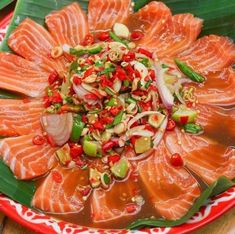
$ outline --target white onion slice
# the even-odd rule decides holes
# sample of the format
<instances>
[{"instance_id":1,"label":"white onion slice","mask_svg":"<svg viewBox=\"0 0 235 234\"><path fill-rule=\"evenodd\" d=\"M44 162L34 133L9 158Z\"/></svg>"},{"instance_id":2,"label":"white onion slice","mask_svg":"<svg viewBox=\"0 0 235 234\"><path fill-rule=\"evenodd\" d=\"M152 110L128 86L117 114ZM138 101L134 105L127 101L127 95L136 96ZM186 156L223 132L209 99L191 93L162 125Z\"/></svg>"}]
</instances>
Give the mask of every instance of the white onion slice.
<instances>
[{"instance_id":1,"label":"white onion slice","mask_svg":"<svg viewBox=\"0 0 235 234\"><path fill-rule=\"evenodd\" d=\"M140 136L147 137L151 137L155 134L151 131L147 130L140 130L142 131L135 132L131 135L134 136Z\"/></svg>"},{"instance_id":2,"label":"white onion slice","mask_svg":"<svg viewBox=\"0 0 235 234\"><path fill-rule=\"evenodd\" d=\"M128 160L133 161L137 161L145 159L148 157L153 153L154 149L151 149L135 157L128 158Z\"/></svg>"},{"instance_id":3,"label":"white onion slice","mask_svg":"<svg viewBox=\"0 0 235 234\"><path fill-rule=\"evenodd\" d=\"M48 135L52 137L56 145L61 146L65 144L69 139L72 131L73 121L73 117L72 113L66 113L64 114L57 114L43 115L41 118L41 122L44 129L48 134Z\"/></svg>"},{"instance_id":4,"label":"white onion slice","mask_svg":"<svg viewBox=\"0 0 235 234\"><path fill-rule=\"evenodd\" d=\"M73 88L79 99L91 105L93 105L97 104L98 100L88 100L86 97L87 94L90 94L90 92L89 92L80 85L73 85Z\"/></svg>"},{"instance_id":5,"label":"white onion slice","mask_svg":"<svg viewBox=\"0 0 235 234\"><path fill-rule=\"evenodd\" d=\"M174 104L174 98L170 91L167 87L165 83L164 78L165 68L164 70L161 66L161 64L156 64L155 62L154 67L154 68L156 75L157 78L156 81L160 96L164 105L167 109L170 109Z\"/></svg>"},{"instance_id":6,"label":"white onion slice","mask_svg":"<svg viewBox=\"0 0 235 234\"><path fill-rule=\"evenodd\" d=\"M168 118L166 117L162 123L159 129L155 135L154 138L153 143L154 147L152 148L157 149L158 144L159 144L163 137L168 123Z\"/></svg>"},{"instance_id":7,"label":"white onion slice","mask_svg":"<svg viewBox=\"0 0 235 234\"><path fill-rule=\"evenodd\" d=\"M158 114L161 112L157 111L147 111L140 113L135 116L129 121L127 125L128 129L137 121L142 118L148 115Z\"/></svg>"}]
</instances>

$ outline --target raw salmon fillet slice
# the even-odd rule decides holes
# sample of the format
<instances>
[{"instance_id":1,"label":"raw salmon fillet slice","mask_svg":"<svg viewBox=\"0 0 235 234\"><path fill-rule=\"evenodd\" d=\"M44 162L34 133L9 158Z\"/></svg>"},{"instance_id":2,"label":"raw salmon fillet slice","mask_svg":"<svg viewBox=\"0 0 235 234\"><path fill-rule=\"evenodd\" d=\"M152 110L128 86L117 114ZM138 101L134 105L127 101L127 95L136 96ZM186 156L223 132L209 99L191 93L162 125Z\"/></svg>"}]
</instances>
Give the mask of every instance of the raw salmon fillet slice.
<instances>
[{"instance_id":1,"label":"raw salmon fillet slice","mask_svg":"<svg viewBox=\"0 0 235 234\"><path fill-rule=\"evenodd\" d=\"M10 136L27 135L31 133L41 132L40 116L44 109L41 98L40 100L35 99L31 100L22 100L4 99L0 99L0 136Z\"/></svg>"},{"instance_id":2,"label":"raw salmon fillet slice","mask_svg":"<svg viewBox=\"0 0 235 234\"><path fill-rule=\"evenodd\" d=\"M108 191L101 189L97 189L93 191L91 202L91 210L92 214L93 222L97 223L101 222L105 222L118 219L124 216L129 216L137 214L141 210L141 205L137 205L134 210L128 212L128 207L131 207L133 204L133 200L132 198L139 194L140 191L137 183L130 179L123 182L116 182Z\"/></svg>"},{"instance_id":3,"label":"raw salmon fillet slice","mask_svg":"<svg viewBox=\"0 0 235 234\"><path fill-rule=\"evenodd\" d=\"M178 14L170 18L164 26L161 31L154 34L151 39L146 42L144 41L142 42L144 46L151 50L155 52L158 58L161 58L166 56L171 57L184 50L190 46L197 38L201 31L202 25L202 19L196 18L191 14Z\"/></svg>"},{"instance_id":4,"label":"raw salmon fillet slice","mask_svg":"<svg viewBox=\"0 0 235 234\"><path fill-rule=\"evenodd\" d=\"M222 108L217 106L203 105L198 105L197 104L196 109L200 111L200 113L197 118L197 123L198 123L203 126L205 133L213 135L216 129L216 131L221 138L222 134L224 139L229 138L235 138L235 109L231 110Z\"/></svg>"},{"instance_id":5,"label":"raw salmon fillet slice","mask_svg":"<svg viewBox=\"0 0 235 234\"><path fill-rule=\"evenodd\" d=\"M49 73L40 68L38 65L24 59L16 55L11 54L7 53L0 53L0 88L18 92L26 95L32 97L39 97L44 95L45 89L48 85L48 79Z\"/></svg>"},{"instance_id":6,"label":"raw salmon fillet slice","mask_svg":"<svg viewBox=\"0 0 235 234\"><path fill-rule=\"evenodd\" d=\"M235 46L230 39L226 37L213 35L208 35L210 36L205 36L199 39L195 42L186 50L177 55L178 58L193 67L196 71L201 72L204 74L215 71L220 71L224 68L228 67L235 62Z\"/></svg>"},{"instance_id":7,"label":"raw salmon fillet slice","mask_svg":"<svg viewBox=\"0 0 235 234\"><path fill-rule=\"evenodd\" d=\"M50 53L51 55L51 49L57 45L56 43L48 31L40 25L28 18L27 18L20 23L20 24L13 32L10 36L8 40L8 44L11 49L16 53L20 55L26 59L33 62L37 65L41 67L50 72L55 70L59 73L64 72L65 68L66 61L64 57L60 57L56 59L52 59Z\"/></svg>"},{"instance_id":8,"label":"raw salmon fillet slice","mask_svg":"<svg viewBox=\"0 0 235 234\"><path fill-rule=\"evenodd\" d=\"M51 34L55 40L57 44L62 45L67 44L73 47L74 47L80 43L88 33L89 31L88 25L88 21L87 17L80 7L77 3L72 3L61 10L53 12L47 16L46 17L46 24Z\"/></svg>"},{"instance_id":9,"label":"raw salmon fillet slice","mask_svg":"<svg viewBox=\"0 0 235 234\"><path fill-rule=\"evenodd\" d=\"M164 27L166 23L172 16L170 9L163 3L161 2L152 1L139 10L137 13L131 14L128 18L126 22L127 26L129 27L131 31L135 30L139 30L141 29L144 33L144 38L138 42L139 44L144 46L152 42L154 36L158 34Z\"/></svg>"},{"instance_id":10,"label":"raw salmon fillet slice","mask_svg":"<svg viewBox=\"0 0 235 234\"><path fill-rule=\"evenodd\" d=\"M33 144L32 141L33 137L37 134L29 134L31 135L20 136L18 137L6 138L0 141L0 154L3 160L10 168L14 174L18 178L16 179L26 180L38 177L47 173L53 166L55 161L55 155L54 153L56 149L49 146L48 144L39 146Z\"/></svg>"},{"instance_id":11,"label":"raw salmon fillet slice","mask_svg":"<svg viewBox=\"0 0 235 234\"><path fill-rule=\"evenodd\" d=\"M204 136L200 136L187 134L180 131L181 130L176 129L175 131L167 134L165 138L166 143L167 147L172 154L179 153L184 159L188 167L202 178L206 183L211 184L221 176L225 176L232 180L235 176L235 149L225 146L216 141L210 139Z\"/></svg>"},{"instance_id":12,"label":"raw salmon fillet slice","mask_svg":"<svg viewBox=\"0 0 235 234\"><path fill-rule=\"evenodd\" d=\"M199 85L190 84L189 86L194 86L195 88L194 94L199 102L199 103L216 105L225 106L231 106L235 104L235 73L233 69L231 68L226 68L221 71L217 72L211 72L206 75L206 80L203 84Z\"/></svg>"},{"instance_id":13,"label":"raw salmon fillet slice","mask_svg":"<svg viewBox=\"0 0 235 234\"><path fill-rule=\"evenodd\" d=\"M78 168L69 169L59 165L55 167L43 181L37 189L32 201L32 206L45 212L52 213L60 214L73 213L79 213L84 207L85 202L81 191L85 188L87 188L88 182L89 181L85 179L88 177L87 170L82 170Z\"/></svg>"},{"instance_id":14,"label":"raw salmon fillet slice","mask_svg":"<svg viewBox=\"0 0 235 234\"><path fill-rule=\"evenodd\" d=\"M128 16L131 11L132 13L131 6L131 0L91 0L89 1L88 10L88 18L89 26L91 31L100 30L107 30L112 28L115 23L123 23L126 19Z\"/></svg>"},{"instance_id":15,"label":"raw salmon fillet slice","mask_svg":"<svg viewBox=\"0 0 235 234\"><path fill-rule=\"evenodd\" d=\"M182 217L186 214L193 204L196 198L200 196L200 188L196 180L186 169L182 168L176 168L172 166L169 161L170 154L163 142L158 146L158 148L151 157L140 163L139 168L140 177L150 196L150 200L159 214L164 218L168 220L174 220L178 219Z\"/></svg>"}]
</instances>

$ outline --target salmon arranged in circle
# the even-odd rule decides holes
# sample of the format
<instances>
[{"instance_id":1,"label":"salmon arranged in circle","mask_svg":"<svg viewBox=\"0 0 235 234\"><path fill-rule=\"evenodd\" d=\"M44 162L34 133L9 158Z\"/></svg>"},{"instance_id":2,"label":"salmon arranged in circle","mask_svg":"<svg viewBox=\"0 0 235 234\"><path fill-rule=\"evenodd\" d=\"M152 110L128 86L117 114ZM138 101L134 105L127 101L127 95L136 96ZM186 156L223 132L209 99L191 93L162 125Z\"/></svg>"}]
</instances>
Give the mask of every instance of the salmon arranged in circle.
<instances>
[{"instance_id":1,"label":"salmon arranged in circle","mask_svg":"<svg viewBox=\"0 0 235 234\"><path fill-rule=\"evenodd\" d=\"M170 9L163 3L161 2L152 1L137 12L129 16L126 22L127 26L129 27L131 31L136 30L142 30L144 33L144 38L138 42L141 45L143 45L143 47L149 43L151 43L155 35L157 35L164 27L166 23L172 16Z\"/></svg>"},{"instance_id":2,"label":"salmon arranged in circle","mask_svg":"<svg viewBox=\"0 0 235 234\"><path fill-rule=\"evenodd\" d=\"M211 72L206 75L206 81L202 84L199 86L195 84L195 85L190 84L190 86L194 86L195 87L194 94L199 102L199 103L216 105L225 106L231 106L235 104L235 71L231 68L226 68L221 71L217 72Z\"/></svg>"},{"instance_id":3,"label":"salmon arranged in circle","mask_svg":"<svg viewBox=\"0 0 235 234\"><path fill-rule=\"evenodd\" d=\"M165 138L166 143L167 147L172 154L178 153L182 156L186 163L187 167L188 167L203 179L206 183L211 184L221 176L223 175L232 180L235 176L235 149L225 146L216 141L201 135L200 136L187 134L182 132L178 129L167 134Z\"/></svg>"},{"instance_id":4,"label":"salmon arranged in circle","mask_svg":"<svg viewBox=\"0 0 235 234\"><path fill-rule=\"evenodd\" d=\"M202 72L203 74L207 74L210 72L220 71L224 68L228 67L235 62L235 46L233 42L229 38L221 36L213 35L208 35L210 36L205 36L199 39L195 42L187 49L177 55L179 59L185 62L198 72Z\"/></svg>"},{"instance_id":5,"label":"salmon arranged in circle","mask_svg":"<svg viewBox=\"0 0 235 234\"><path fill-rule=\"evenodd\" d=\"M43 104L41 99L25 100L2 99L0 99L0 136L11 136L26 135L32 133L41 132L41 125L39 117L44 109Z\"/></svg>"},{"instance_id":6,"label":"salmon arranged in circle","mask_svg":"<svg viewBox=\"0 0 235 234\"><path fill-rule=\"evenodd\" d=\"M166 147L165 147L164 143L161 143L151 157L140 163L139 168L140 177L145 187L149 194L150 198L150 203L152 202L154 206L157 211L163 218L171 220L176 220L182 217L186 214L193 204L196 198L200 196L200 189L199 185L196 180L187 170L182 167L178 168L173 167L169 162L170 154Z\"/></svg>"},{"instance_id":7,"label":"salmon arranged in circle","mask_svg":"<svg viewBox=\"0 0 235 234\"><path fill-rule=\"evenodd\" d=\"M56 43L48 31L43 27L32 20L26 17L20 24L13 32L10 36L8 40L8 44L11 49L16 53L20 55L26 59L35 63L35 65L39 66L43 68L47 71L51 72L55 70L59 73L64 72L65 68L66 61L64 57L62 57L55 59L51 58L51 50L57 45Z\"/></svg>"},{"instance_id":8,"label":"salmon arranged in circle","mask_svg":"<svg viewBox=\"0 0 235 234\"><path fill-rule=\"evenodd\" d=\"M115 23L123 23L126 19L128 16L131 11L132 13L131 6L131 0L91 0L89 1L88 10L88 18L89 26L91 31L100 30L107 30L112 28Z\"/></svg>"},{"instance_id":9,"label":"salmon arranged in circle","mask_svg":"<svg viewBox=\"0 0 235 234\"><path fill-rule=\"evenodd\" d=\"M48 172L53 166L55 162L55 152L56 148L52 148L49 144L41 145L34 145L32 141L36 134L27 135L2 139L0 142L0 154L3 160L10 168L14 174L18 178L16 179L26 180L41 176Z\"/></svg>"},{"instance_id":10,"label":"salmon arranged in circle","mask_svg":"<svg viewBox=\"0 0 235 234\"><path fill-rule=\"evenodd\" d=\"M173 56L182 51L188 48L197 38L201 31L202 25L202 19L196 18L191 14L178 14L170 18L164 26L162 30L152 36L152 39L147 42L142 44L155 52L157 57L160 58L167 56L169 57Z\"/></svg>"},{"instance_id":11,"label":"salmon arranged in circle","mask_svg":"<svg viewBox=\"0 0 235 234\"><path fill-rule=\"evenodd\" d=\"M32 202L32 206L36 208L44 211L50 213L62 214L71 213L79 213L84 207L85 199L83 198L84 192L88 187L89 190L87 176L88 171L77 168L69 169L59 165L55 167L43 181L38 188L33 198ZM85 194L86 197L89 196L89 192Z\"/></svg>"},{"instance_id":12,"label":"salmon arranged in circle","mask_svg":"<svg viewBox=\"0 0 235 234\"><path fill-rule=\"evenodd\" d=\"M31 97L40 97L45 94L45 90L48 85L48 79L49 73L40 68L37 64L33 63L22 58L16 55L11 54L7 53L0 53L0 88L18 92Z\"/></svg>"},{"instance_id":13,"label":"salmon arranged in circle","mask_svg":"<svg viewBox=\"0 0 235 234\"><path fill-rule=\"evenodd\" d=\"M91 210L92 214L93 222L97 223L110 221L112 220L116 220L124 216L129 216L136 215L140 211L142 204L137 204L133 202L133 198L139 195L140 190L137 182L135 182L130 179L123 182L117 182L107 191L101 189L97 189L93 191L91 202Z\"/></svg>"},{"instance_id":14,"label":"salmon arranged in circle","mask_svg":"<svg viewBox=\"0 0 235 234\"><path fill-rule=\"evenodd\" d=\"M224 139L228 138L232 138L231 139L235 137L235 110L230 110L222 108L217 106L201 105L197 105L196 107L200 112L200 113L197 118L197 123L198 123L203 126L203 128L206 134L212 134L215 132L215 128L218 135L224 134ZM217 124L219 123L223 123L223 125Z\"/></svg>"},{"instance_id":15,"label":"salmon arranged in circle","mask_svg":"<svg viewBox=\"0 0 235 234\"><path fill-rule=\"evenodd\" d=\"M45 21L49 31L55 40L57 44L62 45L67 44L74 47L80 43L88 33L89 32L88 25L88 21L87 17L81 8L77 3L72 3L61 10L53 12L50 14L46 16L46 20Z\"/></svg>"}]
</instances>

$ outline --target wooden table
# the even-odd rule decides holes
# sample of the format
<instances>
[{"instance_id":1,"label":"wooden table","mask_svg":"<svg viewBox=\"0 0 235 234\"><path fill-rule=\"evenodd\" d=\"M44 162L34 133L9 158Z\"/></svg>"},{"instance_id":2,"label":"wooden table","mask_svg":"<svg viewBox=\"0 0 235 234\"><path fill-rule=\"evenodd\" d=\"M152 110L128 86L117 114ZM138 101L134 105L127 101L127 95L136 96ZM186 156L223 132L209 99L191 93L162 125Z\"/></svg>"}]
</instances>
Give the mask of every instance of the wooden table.
<instances>
[{"instance_id":1,"label":"wooden table","mask_svg":"<svg viewBox=\"0 0 235 234\"><path fill-rule=\"evenodd\" d=\"M205 227L202 228L198 231L193 234L235 234L235 208L224 215L220 218ZM0 234L32 234L34 233L30 231L5 216L5 215L0 212ZM9 6L0 12L0 20L11 11L14 9L14 3Z\"/></svg>"}]
</instances>

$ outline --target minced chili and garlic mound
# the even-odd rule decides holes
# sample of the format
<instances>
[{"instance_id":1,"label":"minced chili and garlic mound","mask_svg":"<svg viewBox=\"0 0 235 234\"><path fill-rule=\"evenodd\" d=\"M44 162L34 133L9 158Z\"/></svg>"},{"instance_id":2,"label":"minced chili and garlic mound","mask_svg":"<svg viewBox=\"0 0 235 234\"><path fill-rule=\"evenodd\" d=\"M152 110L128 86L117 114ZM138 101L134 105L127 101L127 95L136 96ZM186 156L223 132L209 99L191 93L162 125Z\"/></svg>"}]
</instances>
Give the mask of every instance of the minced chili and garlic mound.
<instances>
[{"instance_id":1,"label":"minced chili and garlic mound","mask_svg":"<svg viewBox=\"0 0 235 234\"><path fill-rule=\"evenodd\" d=\"M118 227L139 217L160 216L165 219L176 220L184 216L201 193L202 187L190 172L193 171L205 183L210 184L223 175L231 179L235 177L235 152L232 148L235 135L232 127L235 123L234 111L222 106L235 107L235 73L231 66L235 61L235 47L232 41L225 37L213 35L203 37L197 40L202 28L202 21L190 14L173 15L168 7L161 2L153 1L134 14L132 10L133 4L128 0L89 0L88 17L77 3L73 3L58 11L52 12L45 19L48 31L29 18L23 20L9 37L8 44L17 55L6 53L0 53L0 88L11 90L22 94L22 100L0 100L0 135L9 137L1 140L0 147L2 158L18 179L26 180L46 175L40 182L32 202L33 206L45 212L57 214L85 213L90 225L93 226L98 223L115 222ZM221 129L226 139L220 135Z\"/></svg>"}]
</instances>

